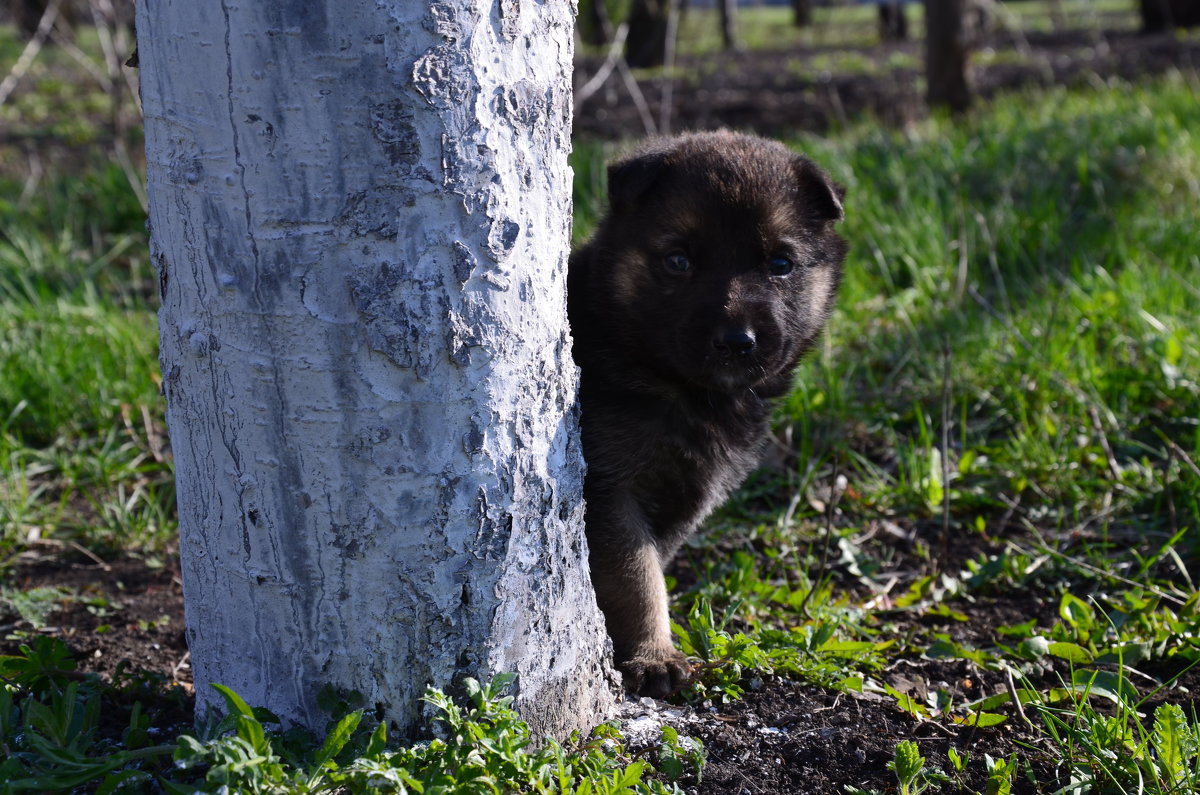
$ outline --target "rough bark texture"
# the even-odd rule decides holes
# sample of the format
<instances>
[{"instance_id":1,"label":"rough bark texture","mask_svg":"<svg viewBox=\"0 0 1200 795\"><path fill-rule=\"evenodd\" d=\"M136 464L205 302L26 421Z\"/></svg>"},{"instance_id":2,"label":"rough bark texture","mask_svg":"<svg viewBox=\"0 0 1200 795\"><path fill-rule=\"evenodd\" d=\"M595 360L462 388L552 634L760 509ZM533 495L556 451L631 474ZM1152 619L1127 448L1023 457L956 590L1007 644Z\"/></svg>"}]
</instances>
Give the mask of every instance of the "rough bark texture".
<instances>
[{"instance_id":1,"label":"rough bark texture","mask_svg":"<svg viewBox=\"0 0 1200 795\"><path fill-rule=\"evenodd\" d=\"M314 698L323 684L360 692L405 734L418 726L424 687L452 687L464 675L519 674L517 706L536 729L557 735L592 724L613 702L605 635L587 574L573 368L565 318L565 269L569 235L572 4L474 0L378 3L371 0L142 0L137 19L146 128L153 253L161 284L161 360L177 477L188 635L201 710L216 704L207 682L220 682L293 723L323 726Z\"/></svg>"},{"instance_id":2,"label":"rough bark texture","mask_svg":"<svg viewBox=\"0 0 1200 795\"><path fill-rule=\"evenodd\" d=\"M956 114L965 112L970 107L971 95L968 72L969 36L966 16L970 0L924 0L926 33L925 53L927 86L927 100L930 106L945 108Z\"/></svg>"}]
</instances>

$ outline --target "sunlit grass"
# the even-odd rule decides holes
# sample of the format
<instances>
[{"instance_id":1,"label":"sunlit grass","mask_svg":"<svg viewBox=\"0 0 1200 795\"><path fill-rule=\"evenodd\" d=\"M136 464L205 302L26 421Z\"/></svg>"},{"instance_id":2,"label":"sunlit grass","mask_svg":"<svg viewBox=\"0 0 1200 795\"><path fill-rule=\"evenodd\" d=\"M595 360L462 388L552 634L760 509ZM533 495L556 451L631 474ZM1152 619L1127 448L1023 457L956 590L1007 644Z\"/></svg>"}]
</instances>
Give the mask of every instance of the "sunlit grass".
<instances>
[{"instance_id":1,"label":"sunlit grass","mask_svg":"<svg viewBox=\"0 0 1200 795\"><path fill-rule=\"evenodd\" d=\"M78 176L57 175L26 202L0 202L0 565L29 545L75 544L100 551L144 546L155 550L170 542L174 527L173 494L158 385L157 328L151 302L153 280L146 251L143 216L123 172L105 166Z\"/></svg>"}]
</instances>

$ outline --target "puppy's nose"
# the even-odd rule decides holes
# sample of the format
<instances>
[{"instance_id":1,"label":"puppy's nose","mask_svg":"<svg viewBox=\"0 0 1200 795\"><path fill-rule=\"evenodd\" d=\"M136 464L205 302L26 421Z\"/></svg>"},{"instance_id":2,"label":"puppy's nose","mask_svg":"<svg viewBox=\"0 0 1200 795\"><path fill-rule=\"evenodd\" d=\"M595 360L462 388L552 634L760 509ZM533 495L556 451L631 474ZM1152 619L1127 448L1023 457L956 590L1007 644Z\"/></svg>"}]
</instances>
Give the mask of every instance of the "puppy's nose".
<instances>
[{"instance_id":1,"label":"puppy's nose","mask_svg":"<svg viewBox=\"0 0 1200 795\"><path fill-rule=\"evenodd\" d=\"M712 344L715 350L723 356L745 355L753 351L756 346L756 339L752 330L745 328L736 328L732 329L719 329L712 339Z\"/></svg>"}]
</instances>

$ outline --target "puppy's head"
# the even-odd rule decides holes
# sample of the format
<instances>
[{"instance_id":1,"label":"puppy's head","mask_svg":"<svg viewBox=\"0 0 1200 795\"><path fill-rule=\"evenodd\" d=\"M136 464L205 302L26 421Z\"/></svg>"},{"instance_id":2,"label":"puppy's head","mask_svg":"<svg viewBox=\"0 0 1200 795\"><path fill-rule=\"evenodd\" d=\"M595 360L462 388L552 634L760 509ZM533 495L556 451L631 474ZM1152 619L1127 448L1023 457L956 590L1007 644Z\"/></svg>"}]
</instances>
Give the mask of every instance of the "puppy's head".
<instances>
[{"instance_id":1,"label":"puppy's head","mask_svg":"<svg viewBox=\"0 0 1200 795\"><path fill-rule=\"evenodd\" d=\"M832 228L843 215L840 192L815 164L774 141L726 132L696 134L654 142L609 167L610 211L594 242L593 285L603 295L589 298L608 303L605 314L617 321L612 330L630 354L683 381L710 390L733 392L780 380L816 340L828 316L838 286L846 245Z\"/></svg>"}]
</instances>

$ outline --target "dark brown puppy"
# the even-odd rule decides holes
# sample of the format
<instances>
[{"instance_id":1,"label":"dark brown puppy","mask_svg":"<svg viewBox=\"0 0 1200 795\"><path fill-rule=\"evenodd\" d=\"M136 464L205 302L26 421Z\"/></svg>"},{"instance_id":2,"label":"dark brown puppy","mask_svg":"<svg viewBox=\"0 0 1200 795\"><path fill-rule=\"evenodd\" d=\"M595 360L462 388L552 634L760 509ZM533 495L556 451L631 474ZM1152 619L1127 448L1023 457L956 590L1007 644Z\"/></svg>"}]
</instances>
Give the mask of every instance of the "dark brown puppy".
<instances>
[{"instance_id":1,"label":"dark brown puppy","mask_svg":"<svg viewBox=\"0 0 1200 795\"><path fill-rule=\"evenodd\" d=\"M610 208L591 241L570 257L569 306L575 358L581 369L582 443L588 470L585 485L591 575L627 690L661 696L677 689L689 678L689 665L671 641L663 567L704 518L755 467L768 426L771 400L789 391L794 366L819 336L836 293L846 244L832 229L843 214L838 191L817 165L774 141L719 131L654 141L608 167Z\"/></svg>"}]
</instances>

